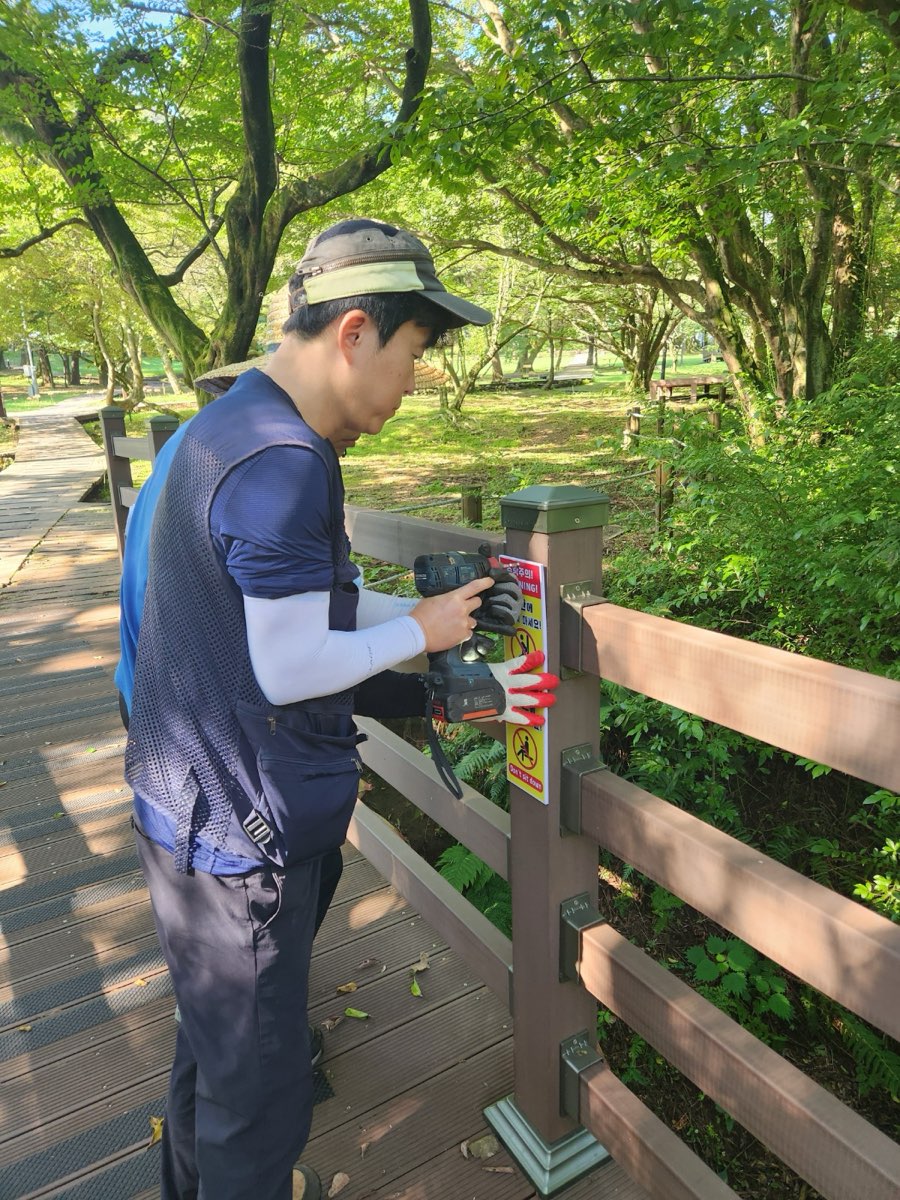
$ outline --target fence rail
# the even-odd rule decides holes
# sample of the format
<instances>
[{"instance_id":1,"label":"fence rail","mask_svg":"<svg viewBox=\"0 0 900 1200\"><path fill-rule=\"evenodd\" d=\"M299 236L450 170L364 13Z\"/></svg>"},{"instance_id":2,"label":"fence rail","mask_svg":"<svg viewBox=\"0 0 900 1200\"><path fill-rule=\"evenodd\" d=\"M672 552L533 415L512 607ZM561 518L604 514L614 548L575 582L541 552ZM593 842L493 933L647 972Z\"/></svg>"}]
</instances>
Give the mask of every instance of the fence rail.
<instances>
[{"instance_id":1,"label":"fence rail","mask_svg":"<svg viewBox=\"0 0 900 1200\"><path fill-rule=\"evenodd\" d=\"M141 436L126 436L125 413L121 406L111 405L102 409L99 414L104 447L107 460L107 471L120 561L123 555L128 511L134 504L138 491L134 486L131 464L137 460L149 460L152 464L163 445L179 426L178 418L159 413L149 418L147 435Z\"/></svg>"},{"instance_id":2,"label":"fence rail","mask_svg":"<svg viewBox=\"0 0 900 1200\"><path fill-rule=\"evenodd\" d=\"M515 1015L515 1093L491 1106L485 1114L540 1193L549 1195L603 1161L609 1150L647 1194L660 1200L725 1200L735 1193L614 1076L595 1050L598 998L829 1200L897 1200L900 1148L600 919L596 905L599 844L827 995L895 1037L900 1033L900 928L856 902L826 889L603 768L597 745L600 677L881 786L900 788L896 735L900 722L900 683L611 605L602 600L601 562L606 499L578 488L525 489L502 508L506 535L348 506L347 527L356 551L409 569L418 553L480 547L545 564L545 646L550 670L567 668L548 722L545 805L511 783L509 815L466 786L458 802L441 785L431 762L372 719L361 719L364 761L511 883L513 940L502 935L361 801L348 837L472 966ZM107 442L108 454L123 458L129 450L115 433Z\"/></svg>"},{"instance_id":3,"label":"fence rail","mask_svg":"<svg viewBox=\"0 0 900 1200\"><path fill-rule=\"evenodd\" d=\"M895 791L900 791L900 758L896 737L900 728L900 685L897 681L742 640L738 638L605 603L583 608L582 669L787 751ZM564 665L579 666L565 656Z\"/></svg>"}]
</instances>

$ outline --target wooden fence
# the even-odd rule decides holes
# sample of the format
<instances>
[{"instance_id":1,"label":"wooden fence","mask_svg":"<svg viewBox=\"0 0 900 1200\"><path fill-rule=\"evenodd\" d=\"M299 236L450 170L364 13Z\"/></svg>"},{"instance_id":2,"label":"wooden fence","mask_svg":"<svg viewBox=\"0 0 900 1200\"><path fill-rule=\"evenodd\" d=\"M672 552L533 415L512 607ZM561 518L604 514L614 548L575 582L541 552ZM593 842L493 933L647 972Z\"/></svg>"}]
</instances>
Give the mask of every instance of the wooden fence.
<instances>
[{"instance_id":1,"label":"wooden fence","mask_svg":"<svg viewBox=\"0 0 900 1200\"><path fill-rule=\"evenodd\" d=\"M374 720L362 719L364 762L511 883L513 939L503 936L378 816L359 802L348 837L470 964L514 1014L515 1092L485 1110L490 1123L542 1195L557 1191L612 1155L650 1195L661 1200L734 1200L735 1193L619 1081L597 1051L597 1000L607 1006L828 1200L898 1200L899 1147L602 920L597 909L598 845L623 859L804 981L895 1038L900 1036L900 928L858 903L817 884L607 770L599 759L600 677L883 787L900 791L900 683L622 608L602 600L600 575L607 500L582 488L528 488L503 503L504 535L348 506L347 526L355 551L410 569L417 554L448 549L476 550L486 540L494 551L545 565L545 646L550 668L564 675L547 725L546 804L512 784L508 815L464 784L460 801L449 795L428 759Z\"/></svg>"},{"instance_id":2,"label":"wooden fence","mask_svg":"<svg viewBox=\"0 0 900 1200\"><path fill-rule=\"evenodd\" d=\"M137 495L132 476L131 462L137 460L149 460L152 464L162 447L179 425L177 417L160 414L149 417L146 437L126 437L124 410L114 404L102 409L99 414L107 465L107 472L120 561L123 553L128 510L132 506Z\"/></svg>"}]
</instances>

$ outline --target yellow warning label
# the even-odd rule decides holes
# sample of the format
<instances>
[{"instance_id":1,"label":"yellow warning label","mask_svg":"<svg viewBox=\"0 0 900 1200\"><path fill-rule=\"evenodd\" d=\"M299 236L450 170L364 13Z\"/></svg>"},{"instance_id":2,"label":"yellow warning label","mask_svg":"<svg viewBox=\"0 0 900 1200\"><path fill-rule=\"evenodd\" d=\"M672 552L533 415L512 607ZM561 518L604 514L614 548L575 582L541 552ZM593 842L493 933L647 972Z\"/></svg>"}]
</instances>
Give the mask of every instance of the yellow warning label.
<instances>
[{"instance_id":1,"label":"yellow warning label","mask_svg":"<svg viewBox=\"0 0 900 1200\"><path fill-rule=\"evenodd\" d=\"M507 658L521 656L537 651L545 653L544 620L545 578L542 564L501 555L500 562L515 575L523 594L523 608L513 635L505 640ZM541 727L507 724L507 775L508 779L543 803L549 803L546 788L546 723Z\"/></svg>"}]
</instances>

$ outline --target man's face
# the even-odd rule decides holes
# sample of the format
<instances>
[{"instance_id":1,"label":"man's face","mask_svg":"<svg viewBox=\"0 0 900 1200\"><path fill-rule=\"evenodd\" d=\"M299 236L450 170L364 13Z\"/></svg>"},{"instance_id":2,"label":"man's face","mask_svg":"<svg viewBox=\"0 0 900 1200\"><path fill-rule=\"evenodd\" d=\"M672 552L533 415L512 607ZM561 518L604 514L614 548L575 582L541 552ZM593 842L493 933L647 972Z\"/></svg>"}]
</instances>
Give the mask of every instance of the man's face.
<instances>
[{"instance_id":1,"label":"man's face","mask_svg":"<svg viewBox=\"0 0 900 1200\"><path fill-rule=\"evenodd\" d=\"M381 347L375 325L369 320L360 338L342 407L342 427L332 439L336 449L343 450L355 444L361 434L377 434L388 420L398 411L404 396L413 394L415 387L415 362L422 357L431 339L432 330L410 321L401 325L389 341Z\"/></svg>"}]
</instances>

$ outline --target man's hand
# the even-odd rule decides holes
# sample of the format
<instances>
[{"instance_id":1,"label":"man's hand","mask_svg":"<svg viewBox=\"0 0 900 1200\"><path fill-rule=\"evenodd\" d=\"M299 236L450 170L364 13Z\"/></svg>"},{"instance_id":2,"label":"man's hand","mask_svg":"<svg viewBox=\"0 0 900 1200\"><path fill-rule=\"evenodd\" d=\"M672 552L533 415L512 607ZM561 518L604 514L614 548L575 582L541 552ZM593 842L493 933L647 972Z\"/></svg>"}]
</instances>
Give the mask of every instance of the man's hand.
<instances>
[{"instance_id":1,"label":"man's hand","mask_svg":"<svg viewBox=\"0 0 900 1200\"><path fill-rule=\"evenodd\" d=\"M483 576L451 591L423 599L409 613L422 627L426 640L425 651L432 653L446 650L467 640L475 629L476 621L472 614L481 604L481 593L493 586L493 579Z\"/></svg>"},{"instance_id":2,"label":"man's hand","mask_svg":"<svg viewBox=\"0 0 900 1200\"><path fill-rule=\"evenodd\" d=\"M509 723L539 727L545 723L545 716L535 710L548 708L555 703L554 689L558 686L559 678L554 674L539 671L545 660L541 651L533 651L528 654L499 663L487 663L494 677L502 684L506 694L506 709L497 719Z\"/></svg>"}]
</instances>

